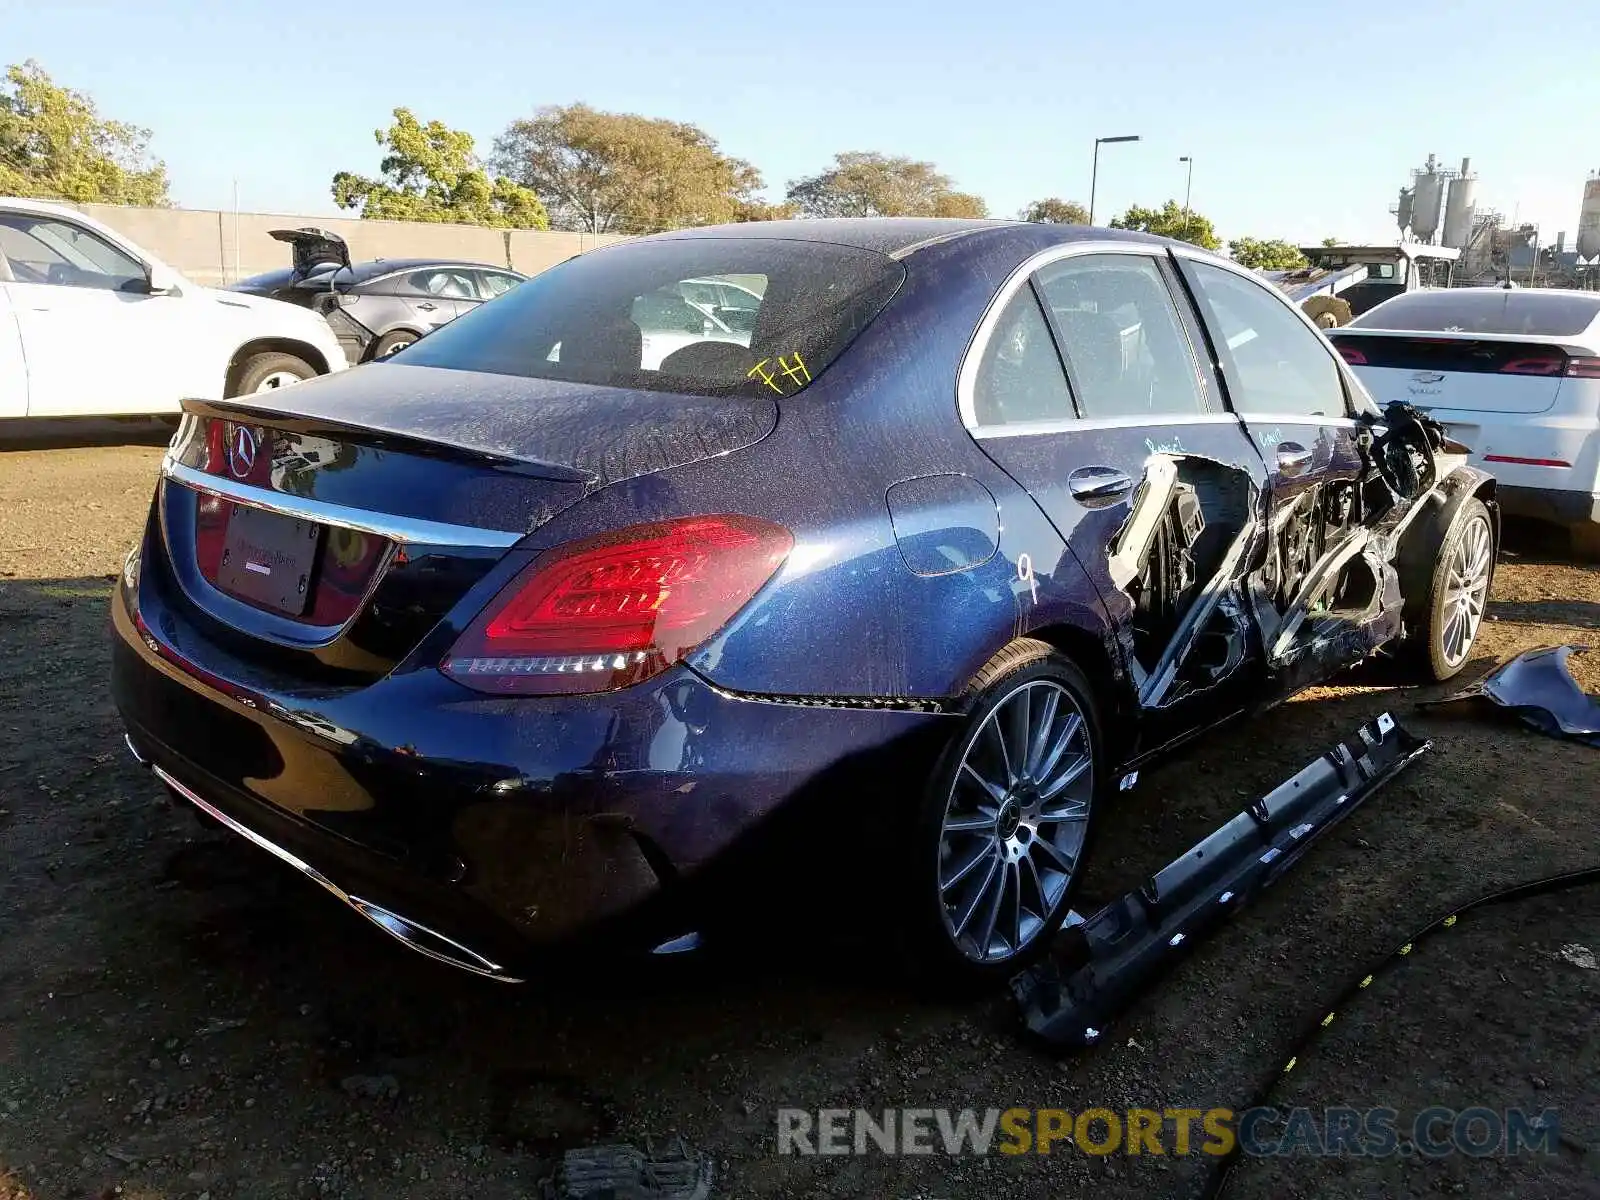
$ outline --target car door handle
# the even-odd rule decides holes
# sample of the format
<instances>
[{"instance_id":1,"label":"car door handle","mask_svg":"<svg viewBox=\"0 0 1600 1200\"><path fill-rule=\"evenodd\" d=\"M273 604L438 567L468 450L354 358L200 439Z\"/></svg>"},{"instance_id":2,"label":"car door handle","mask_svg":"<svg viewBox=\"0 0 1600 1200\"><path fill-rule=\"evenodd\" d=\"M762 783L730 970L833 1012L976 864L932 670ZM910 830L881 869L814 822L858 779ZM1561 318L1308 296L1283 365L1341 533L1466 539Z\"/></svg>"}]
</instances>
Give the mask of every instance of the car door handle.
<instances>
[{"instance_id":1,"label":"car door handle","mask_svg":"<svg viewBox=\"0 0 1600 1200\"><path fill-rule=\"evenodd\" d=\"M1313 451L1294 443L1286 442L1279 445L1276 452L1276 462L1278 473L1284 476L1295 476L1300 474L1312 463Z\"/></svg>"},{"instance_id":2,"label":"car door handle","mask_svg":"<svg viewBox=\"0 0 1600 1200\"><path fill-rule=\"evenodd\" d=\"M1074 498L1086 507L1103 507L1119 501L1132 491L1133 483L1130 475L1109 466L1090 466L1076 469L1068 476L1068 486Z\"/></svg>"},{"instance_id":3,"label":"car door handle","mask_svg":"<svg viewBox=\"0 0 1600 1200\"><path fill-rule=\"evenodd\" d=\"M437 307L436 305L430 302L423 302L418 304L418 308L424 311L434 311Z\"/></svg>"}]
</instances>

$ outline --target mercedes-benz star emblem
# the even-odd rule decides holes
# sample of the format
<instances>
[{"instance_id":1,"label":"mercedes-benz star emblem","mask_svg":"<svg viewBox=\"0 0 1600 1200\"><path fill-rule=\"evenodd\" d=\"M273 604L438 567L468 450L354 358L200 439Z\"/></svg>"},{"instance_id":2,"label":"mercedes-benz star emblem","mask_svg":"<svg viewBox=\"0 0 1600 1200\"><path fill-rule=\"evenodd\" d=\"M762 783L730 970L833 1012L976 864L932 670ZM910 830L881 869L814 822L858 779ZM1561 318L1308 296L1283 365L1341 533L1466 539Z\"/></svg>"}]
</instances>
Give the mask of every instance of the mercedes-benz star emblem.
<instances>
[{"instance_id":1,"label":"mercedes-benz star emblem","mask_svg":"<svg viewBox=\"0 0 1600 1200\"><path fill-rule=\"evenodd\" d=\"M227 454L230 471L235 477L243 479L249 475L255 463L257 454L257 441L254 432L246 426L237 426L230 441Z\"/></svg>"}]
</instances>

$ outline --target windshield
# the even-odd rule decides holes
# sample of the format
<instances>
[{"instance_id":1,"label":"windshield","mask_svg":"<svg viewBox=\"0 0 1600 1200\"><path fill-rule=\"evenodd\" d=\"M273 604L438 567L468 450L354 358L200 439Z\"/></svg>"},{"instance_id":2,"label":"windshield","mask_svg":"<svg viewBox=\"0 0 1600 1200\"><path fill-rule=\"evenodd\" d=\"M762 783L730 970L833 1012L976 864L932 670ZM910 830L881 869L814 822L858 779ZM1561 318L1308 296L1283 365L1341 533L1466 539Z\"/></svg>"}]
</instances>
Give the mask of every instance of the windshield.
<instances>
[{"instance_id":1,"label":"windshield","mask_svg":"<svg viewBox=\"0 0 1600 1200\"><path fill-rule=\"evenodd\" d=\"M1411 293L1399 296L1353 320L1349 326L1393 330L1532 335L1550 337L1578 335L1586 331L1600 313L1600 297L1577 294L1549 294L1506 289L1489 292L1440 291Z\"/></svg>"},{"instance_id":2,"label":"windshield","mask_svg":"<svg viewBox=\"0 0 1600 1200\"><path fill-rule=\"evenodd\" d=\"M706 395L793 395L819 375L880 312L904 279L904 267L881 253L826 243L742 237L643 240L592 251L549 270L425 337L387 362Z\"/></svg>"}]
</instances>

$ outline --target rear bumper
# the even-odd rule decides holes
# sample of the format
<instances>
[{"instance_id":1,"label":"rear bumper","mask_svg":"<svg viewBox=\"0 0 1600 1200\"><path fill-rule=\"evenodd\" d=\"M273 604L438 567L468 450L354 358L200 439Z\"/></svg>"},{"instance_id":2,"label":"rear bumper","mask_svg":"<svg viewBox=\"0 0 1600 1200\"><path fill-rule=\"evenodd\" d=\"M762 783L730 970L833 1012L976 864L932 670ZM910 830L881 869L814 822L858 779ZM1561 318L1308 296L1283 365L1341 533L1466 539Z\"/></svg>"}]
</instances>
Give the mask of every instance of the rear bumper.
<instances>
[{"instance_id":1,"label":"rear bumper","mask_svg":"<svg viewBox=\"0 0 1600 1200\"><path fill-rule=\"evenodd\" d=\"M1600 523L1600 494L1572 491L1501 484L1496 491L1503 511L1509 515L1543 520L1566 526L1575 526L1587 523Z\"/></svg>"},{"instance_id":2,"label":"rear bumper","mask_svg":"<svg viewBox=\"0 0 1600 1200\"><path fill-rule=\"evenodd\" d=\"M778 814L885 804L899 782L923 780L953 720L938 713L780 703L731 697L682 667L636 687L599 697L503 698L475 694L429 669L397 674L365 687L290 691L206 641L154 582L130 567L113 598L112 692L134 749L180 792L309 875L341 899L377 905L472 953L486 975L521 974L534 947L577 947L597 940L648 947L685 930L712 867L760 850Z\"/></svg>"}]
</instances>

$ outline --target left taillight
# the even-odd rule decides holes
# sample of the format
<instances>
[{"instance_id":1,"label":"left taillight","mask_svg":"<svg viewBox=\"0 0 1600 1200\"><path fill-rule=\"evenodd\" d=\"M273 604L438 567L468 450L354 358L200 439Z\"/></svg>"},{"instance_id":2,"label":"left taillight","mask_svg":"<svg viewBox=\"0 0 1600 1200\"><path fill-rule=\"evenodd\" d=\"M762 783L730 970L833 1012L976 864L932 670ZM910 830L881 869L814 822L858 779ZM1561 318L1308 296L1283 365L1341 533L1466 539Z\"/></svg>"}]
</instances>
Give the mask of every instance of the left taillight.
<instances>
[{"instance_id":1,"label":"left taillight","mask_svg":"<svg viewBox=\"0 0 1600 1200\"><path fill-rule=\"evenodd\" d=\"M446 674L474 690L506 694L568 694L601 692L635 684L674 665L724 626L778 570L794 545L790 531L772 523L743 515L708 515L629 527L565 545L542 555L510 582L460 636L441 667Z\"/></svg>"}]
</instances>

